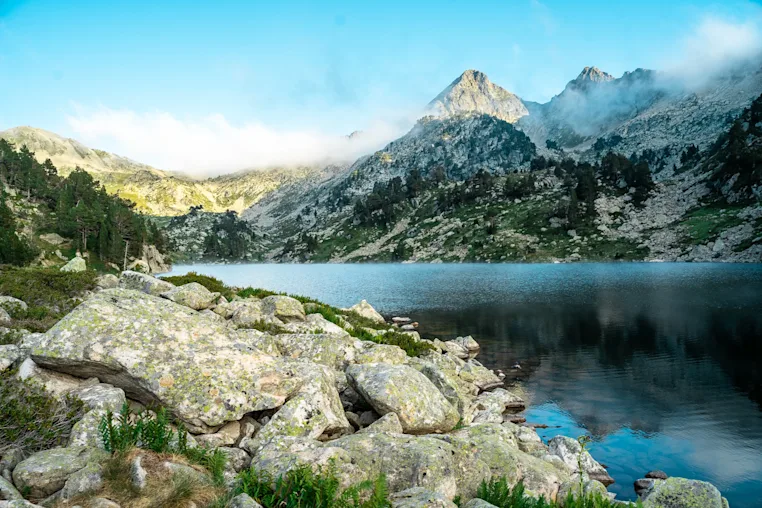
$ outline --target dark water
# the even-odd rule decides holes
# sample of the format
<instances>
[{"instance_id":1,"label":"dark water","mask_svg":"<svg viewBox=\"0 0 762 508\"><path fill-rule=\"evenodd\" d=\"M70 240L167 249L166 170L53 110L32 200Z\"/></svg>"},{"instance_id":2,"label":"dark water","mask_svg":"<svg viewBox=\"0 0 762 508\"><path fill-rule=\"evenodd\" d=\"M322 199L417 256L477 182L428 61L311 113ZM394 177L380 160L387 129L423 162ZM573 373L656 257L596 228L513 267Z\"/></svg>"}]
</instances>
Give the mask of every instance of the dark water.
<instances>
[{"instance_id":1,"label":"dark water","mask_svg":"<svg viewBox=\"0 0 762 508\"><path fill-rule=\"evenodd\" d=\"M192 269L219 277L229 284L260 287L311 296L338 306L350 306L364 297L384 314L405 314L420 322L422 335L445 339L471 333L483 347L479 359L491 368L500 368L524 382L532 404L526 415L529 421L554 426L541 432L541 436L590 434L594 439L591 451L617 481L610 489L622 499L634 499L632 482L650 469L662 469L669 474L714 482L734 507L759 507L762 496L762 265L662 264L577 264L573 265L200 265L175 268L178 274ZM523 366L519 372L509 370L516 360Z\"/></svg>"}]
</instances>

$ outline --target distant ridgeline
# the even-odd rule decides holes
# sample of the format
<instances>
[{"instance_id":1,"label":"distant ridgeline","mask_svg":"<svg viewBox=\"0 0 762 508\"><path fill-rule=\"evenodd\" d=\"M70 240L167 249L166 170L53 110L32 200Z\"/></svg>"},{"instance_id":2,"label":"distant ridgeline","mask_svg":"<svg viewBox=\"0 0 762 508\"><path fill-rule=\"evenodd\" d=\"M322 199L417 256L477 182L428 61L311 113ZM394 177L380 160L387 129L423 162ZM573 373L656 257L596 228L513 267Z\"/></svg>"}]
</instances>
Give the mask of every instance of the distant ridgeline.
<instances>
[{"instance_id":1,"label":"distant ridgeline","mask_svg":"<svg viewBox=\"0 0 762 508\"><path fill-rule=\"evenodd\" d=\"M24 147L18 150L4 139L0 139L0 174L2 198L0 205L0 263L23 265L33 260L39 253L33 238L19 234L23 228L25 232L54 233L73 240L73 247L82 252L87 251L97 256L101 261L114 263L121 266L126 257L141 257L144 244L154 244L161 253L165 250L165 239L154 224L149 222L141 215L134 212L132 203L106 193L105 189L86 172L78 168L62 179L49 159L42 164L36 161L34 154ZM24 199L36 209L29 224L21 225L15 210L23 206L14 202L5 190L5 186L14 190L19 200Z\"/></svg>"}]
</instances>

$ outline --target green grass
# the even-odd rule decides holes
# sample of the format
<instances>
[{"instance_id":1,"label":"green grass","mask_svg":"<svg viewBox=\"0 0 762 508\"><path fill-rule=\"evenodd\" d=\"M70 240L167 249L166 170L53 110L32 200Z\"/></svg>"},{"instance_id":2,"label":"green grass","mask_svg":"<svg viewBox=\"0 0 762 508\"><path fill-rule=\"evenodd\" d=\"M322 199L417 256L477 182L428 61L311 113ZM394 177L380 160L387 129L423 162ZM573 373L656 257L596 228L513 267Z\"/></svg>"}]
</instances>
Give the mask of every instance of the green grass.
<instances>
[{"instance_id":1,"label":"green grass","mask_svg":"<svg viewBox=\"0 0 762 508\"><path fill-rule=\"evenodd\" d=\"M231 498L244 492L265 508L391 508L385 477L381 475L374 481L361 482L346 489L341 489L340 481L332 466L315 472L310 466L305 465L291 469L287 474L276 479L252 469L246 470L240 474L235 489L229 494Z\"/></svg>"},{"instance_id":2,"label":"green grass","mask_svg":"<svg viewBox=\"0 0 762 508\"><path fill-rule=\"evenodd\" d=\"M86 292L95 289L97 273L91 270L70 273L62 272L56 268L20 268L4 267L0 274L0 294L11 296L24 301L29 307L27 311L15 310L11 316L14 320L13 327L26 329L36 332L45 332L62 317L70 312L79 302Z\"/></svg>"},{"instance_id":3,"label":"green grass","mask_svg":"<svg viewBox=\"0 0 762 508\"><path fill-rule=\"evenodd\" d=\"M549 501L542 497L537 498L526 495L524 485L520 482L515 487L510 487L505 477L496 477L483 482L478 489L476 497L494 505L499 508L558 508L562 507L567 508L614 508L621 506L599 493L575 497L570 493L562 502L556 501ZM639 500L635 506L642 507Z\"/></svg>"},{"instance_id":4,"label":"green grass","mask_svg":"<svg viewBox=\"0 0 762 508\"><path fill-rule=\"evenodd\" d=\"M61 399L49 396L41 385L31 380L22 381L16 375L16 369L9 369L0 374L0 450L13 446L19 447L27 454L59 446L66 446L73 426L85 413L86 409L80 400L68 396Z\"/></svg>"},{"instance_id":5,"label":"green grass","mask_svg":"<svg viewBox=\"0 0 762 508\"><path fill-rule=\"evenodd\" d=\"M729 206L723 207L716 204L695 209L687 214L682 222L685 229L685 234L684 241L690 245L697 245L704 244L717 238L721 232L729 228L742 224L743 220L738 218L737 215L741 208Z\"/></svg>"}]
</instances>

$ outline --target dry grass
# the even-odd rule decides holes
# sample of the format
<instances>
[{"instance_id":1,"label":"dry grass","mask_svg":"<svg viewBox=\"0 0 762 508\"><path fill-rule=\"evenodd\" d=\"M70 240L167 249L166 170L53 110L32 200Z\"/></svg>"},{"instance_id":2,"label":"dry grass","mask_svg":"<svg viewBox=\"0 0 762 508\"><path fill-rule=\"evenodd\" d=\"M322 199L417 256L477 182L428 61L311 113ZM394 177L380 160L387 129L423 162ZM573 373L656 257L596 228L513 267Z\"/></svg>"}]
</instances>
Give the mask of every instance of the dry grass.
<instances>
[{"instance_id":1,"label":"dry grass","mask_svg":"<svg viewBox=\"0 0 762 508\"><path fill-rule=\"evenodd\" d=\"M214 485L207 472L203 468L190 463L184 456L171 454L159 454L148 450L132 449L122 453L116 453L105 463L103 476L104 484L101 490L57 504L54 508L70 508L78 505L84 508L90 508L92 499L100 497L111 500L123 507L138 508L187 508L194 505L200 508L209 505L224 493L224 489ZM147 474L147 485L141 492L131 483L131 462L138 454L142 456L141 465ZM173 471L165 466L165 462L186 465L207 476L206 481L196 475Z\"/></svg>"}]
</instances>

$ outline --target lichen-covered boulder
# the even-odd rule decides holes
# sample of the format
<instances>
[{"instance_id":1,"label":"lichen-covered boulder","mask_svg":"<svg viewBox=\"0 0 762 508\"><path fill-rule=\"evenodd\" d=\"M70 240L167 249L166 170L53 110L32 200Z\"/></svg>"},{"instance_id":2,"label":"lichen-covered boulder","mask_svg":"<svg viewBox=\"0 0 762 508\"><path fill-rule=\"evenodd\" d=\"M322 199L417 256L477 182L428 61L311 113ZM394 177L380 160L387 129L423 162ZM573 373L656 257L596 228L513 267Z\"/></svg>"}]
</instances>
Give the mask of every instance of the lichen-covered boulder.
<instances>
[{"instance_id":1,"label":"lichen-covered boulder","mask_svg":"<svg viewBox=\"0 0 762 508\"><path fill-rule=\"evenodd\" d=\"M305 437L315 439L324 434L342 434L351 432L351 426L346 417L336 386L336 382L332 371L325 366L305 363L302 368L302 374L307 380L294 397L287 401L261 430L257 433L256 440L262 443L266 443L276 437L282 436Z\"/></svg>"},{"instance_id":2,"label":"lichen-covered boulder","mask_svg":"<svg viewBox=\"0 0 762 508\"><path fill-rule=\"evenodd\" d=\"M112 274L104 274L97 277L96 282L96 286L100 289L110 289L118 287L119 283L119 278Z\"/></svg>"},{"instance_id":3,"label":"lichen-covered boulder","mask_svg":"<svg viewBox=\"0 0 762 508\"><path fill-rule=\"evenodd\" d=\"M0 326L10 326L11 324L12 319L10 315L5 309L1 308L0 309Z\"/></svg>"},{"instance_id":4,"label":"lichen-covered boulder","mask_svg":"<svg viewBox=\"0 0 762 508\"><path fill-rule=\"evenodd\" d=\"M13 297L7 296L0 296L0 307L10 313L29 310L27 304L23 301L19 299Z\"/></svg>"},{"instance_id":5,"label":"lichen-covered boulder","mask_svg":"<svg viewBox=\"0 0 762 508\"><path fill-rule=\"evenodd\" d=\"M251 458L246 451L240 448L230 447L219 447L218 450L226 456L226 466L230 468L235 472L239 472L249 467L251 463Z\"/></svg>"},{"instance_id":6,"label":"lichen-covered boulder","mask_svg":"<svg viewBox=\"0 0 762 508\"><path fill-rule=\"evenodd\" d=\"M161 293L162 297L195 310L203 310L212 307L220 296L220 293L210 291L204 286L196 282L192 282L182 286L174 288L168 291Z\"/></svg>"},{"instance_id":7,"label":"lichen-covered boulder","mask_svg":"<svg viewBox=\"0 0 762 508\"><path fill-rule=\"evenodd\" d=\"M356 304L348 309L347 310L355 313L378 324L385 324L385 320L383 316L374 309L366 300L362 300L360 303Z\"/></svg>"},{"instance_id":8,"label":"lichen-covered boulder","mask_svg":"<svg viewBox=\"0 0 762 508\"><path fill-rule=\"evenodd\" d=\"M466 411L472 403L478 392L478 388L472 383L467 382L460 378L458 374L459 369L453 358L449 355L434 353L418 358L409 359L409 365L419 371L431 381L444 396L458 411L460 415L464 417L464 421L468 422Z\"/></svg>"},{"instance_id":9,"label":"lichen-covered boulder","mask_svg":"<svg viewBox=\"0 0 762 508\"><path fill-rule=\"evenodd\" d=\"M525 403L522 398L502 388L497 388L492 391L481 393L473 402L468 410L469 420L475 423L502 423L504 413L511 411L513 412L525 409Z\"/></svg>"},{"instance_id":10,"label":"lichen-covered boulder","mask_svg":"<svg viewBox=\"0 0 762 508\"><path fill-rule=\"evenodd\" d=\"M396 413L406 433L419 434L434 432L446 432L454 428L459 420L459 415L457 411L429 379L413 368L404 365L367 364L349 366L346 371L348 379L353 388L381 415L392 412Z\"/></svg>"},{"instance_id":11,"label":"lichen-covered boulder","mask_svg":"<svg viewBox=\"0 0 762 508\"><path fill-rule=\"evenodd\" d=\"M342 437L327 444L334 448L339 448L346 451L351 459L369 479L377 478L381 474L385 474L390 492L398 492L413 487L421 487L442 494L450 500L457 495L467 498L472 497L481 482L490 477L490 471L486 464L476 458L471 454L444 441L431 436L412 436L403 434L381 433L357 433L352 435Z\"/></svg>"},{"instance_id":12,"label":"lichen-covered boulder","mask_svg":"<svg viewBox=\"0 0 762 508\"><path fill-rule=\"evenodd\" d=\"M70 391L69 394L83 401L90 409L109 410L113 412L118 412L126 402L126 398L124 390L105 383L80 386Z\"/></svg>"},{"instance_id":13,"label":"lichen-covered boulder","mask_svg":"<svg viewBox=\"0 0 762 508\"><path fill-rule=\"evenodd\" d=\"M230 313L231 324L239 328L251 328L257 324L263 322L268 322L282 325L283 322L265 314L263 308L261 300L251 298L243 300L235 301L223 306L223 313ZM215 311L219 310L215 307Z\"/></svg>"},{"instance_id":14,"label":"lichen-covered boulder","mask_svg":"<svg viewBox=\"0 0 762 508\"><path fill-rule=\"evenodd\" d=\"M99 292L74 310L30 346L33 360L42 366L61 372L94 377L123 389L130 397L147 405L157 404L165 407L197 432L209 432L228 421L238 420L246 413L279 407L302 383L297 367L290 362L274 358L241 341L234 331L185 307L155 296L123 289L112 289Z\"/></svg>"},{"instance_id":15,"label":"lichen-covered boulder","mask_svg":"<svg viewBox=\"0 0 762 508\"><path fill-rule=\"evenodd\" d=\"M461 377L466 380L472 382L481 390L489 390L503 385L503 381L492 371L485 367L475 359L469 359L464 365L460 374Z\"/></svg>"},{"instance_id":16,"label":"lichen-covered boulder","mask_svg":"<svg viewBox=\"0 0 762 508\"><path fill-rule=\"evenodd\" d=\"M306 360L340 370L345 369L348 364L354 362L357 354L361 349L361 341L347 335L317 334L279 334L274 337L282 354L290 358Z\"/></svg>"},{"instance_id":17,"label":"lichen-covered boulder","mask_svg":"<svg viewBox=\"0 0 762 508\"><path fill-rule=\"evenodd\" d=\"M61 267L60 271L65 272L82 272L86 271L87 267L86 261L82 258L77 256L69 261L62 267Z\"/></svg>"},{"instance_id":18,"label":"lichen-covered boulder","mask_svg":"<svg viewBox=\"0 0 762 508\"><path fill-rule=\"evenodd\" d=\"M74 447L54 448L36 453L19 463L12 472L13 481L18 489L29 493L29 497L36 499L41 499L51 495L63 488L68 478L75 473L86 467L89 463L104 460L109 454L105 451L93 448Z\"/></svg>"},{"instance_id":19,"label":"lichen-covered boulder","mask_svg":"<svg viewBox=\"0 0 762 508\"><path fill-rule=\"evenodd\" d=\"M374 433L378 432L397 433L403 433L403 429L398 417L395 413L388 413L366 427L358 431L358 433Z\"/></svg>"},{"instance_id":20,"label":"lichen-covered boulder","mask_svg":"<svg viewBox=\"0 0 762 508\"><path fill-rule=\"evenodd\" d=\"M6 345L0 345L0 372L2 372L14 365L18 361L20 360L23 354L20 348L12 344Z\"/></svg>"},{"instance_id":21,"label":"lichen-covered boulder","mask_svg":"<svg viewBox=\"0 0 762 508\"><path fill-rule=\"evenodd\" d=\"M246 494L239 494L229 501L228 508L262 508L262 506L249 496Z\"/></svg>"},{"instance_id":22,"label":"lichen-covered boulder","mask_svg":"<svg viewBox=\"0 0 762 508\"><path fill-rule=\"evenodd\" d=\"M196 440L199 445L206 448L215 448L233 445L237 442L240 436L241 429L239 421L232 421L222 426L217 432L210 434L205 434L196 436Z\"/></svg>"},{"instance_id":23,"label":"lichen-covered boulder","mask_svg":"<svg viewBox=\"0 0 762 508\"><path fill-rule=\"evenodd\" d=\"M717 488L710 483L675 477L664 480L655 479L653 488L647 493L643 502L643 508L723 508L728 506Z\"/></svg>"},{"instance_id":24,"label":"lichen-covered boulder","mask_svg":"<svg viewBox=\"0 0 762 508\"><path fill-rule=\"evenodd\" d=\"M119 279L118 288L138 291L155 296L159 296L163 293L171 290L176 287L169 282L138 272L128 270L121 273Z\"/></svg>"},{"instance_id":25,"label":"lichen-covered boulder","mask_svg":"<svg viewBox=\"0 0 762 508\"><path fill-rule=\"evenodd\" d=\"M494 505L481 499L475 498L467 502L463 507L466 508L499 508Z\"/></svg>"},{"instance_id":26,"label":"lichen-covered boulder","mask_svg":"<svg viewBox=\"0 0 762 508\"><path fill-rule=\"evenodd\" d=\"M20 494L11 481L0 475L0 500L22 500L23 496Z\"/></svg>"},{"instance_id":27,"label":"lichen-covered boulder","mask_svg":"<svg viewBox=\"0 0 762 508\"><path fill-rule=\"evenodd\" d=\"M435 437L447 442L456 449L487 465L492 476L505 476L511 486L521 481L529 492L535 495L543 495L548 499L555 499L560 486L570 478L570 472L564 469L560 469L547 462L523 452L519 449L514 435L509 429L499 424L491 423L473 425L445 435Z\"/></svg>"},{"instance_id":28,"label":"lichen-covered boulder","mask_svg":"<svg viewBox=\"0 0 762 508\"><path fill-rule=\"evenodd\" d=\"M269 475L274 478L285 475L291 470L298 467L307 466L317 471L333 468L341 482L342 487L346 487L368 479L368 475L354 463L349 453L343 449L332 446L333 442L323 444L315 440L303 437L279 436L262 446L251 448L246 448L252 455L251 468Z\"/></svg>"},{"instance_id":29,"label":"lichen-covered boulder","mask_svg":"<svg viewBox=\"0 0 762 508\"><path fill-rule=\"evenodd\" d=\"M399 365L407 363L409 358L404 350L397 346L385 344L377 344L367 341L363 341L361 345L362 349L355 355L355 362L359 364L376 363L382 363L394 365Z\"/></svg>"},{"instance_id":30,"label":"lichen-covered boulder","mask_svg":"<svg viewBox=\"0 0 762 508\"><path fill-rule=\"evenodd\" d=\"M304 321L291 321L284 323L283 328L295 334L313 334L317 333L344 336L351 335L341 327L327 320L320 314L308 314Z\"/></svg>"},{"instance_id":31,"label":"lichen-covered boulder","mask_svg":"<svg viewBox=\"0 0 762 508\"><path fill-rule=\"evenodd\" d=\"M295 321L304 321L306 318L305 312L301 302L291 297L279 295L273 295L262 299L262 309L265 314L270 315L284 322Z\"/></svg>"},{"instance_id":32,"label":"lichen-covered boulder","mask_svg":"<svg viewBox=\"0 0 762 508\"><path fill-rule=\"evenodd\" d=\"M579 463L581 455L582 472L587 474L591 479L599 481L605 486L613 484L614 480L608 473L605 468L592 458L589 452L583 451L581 445L577 440L564 436L556 436L548 442L550 454L560 457L567 466L574 472L579 472Z\"/></svg>"},{"instance_id":33,"label":"lichen-covered boulder","mask_svg":"<svg viewBox=\"0 0 762 508\"><path fill-rule=\"evenodd\" d=\"M59 498L63 501L69 500L85 494L97 491L101 489L103 485L103 466L99 463L94 461L87 464L83 468L69 476L60 492Z\"/></svg>"},{"instance_id":34,"label":"lichen-covered boulder","mask_svg":"<svg viewBox=\"0 0 762 508\"><path fill-rule=\"evenodd\" d=\"M239 329L237 332L239 339L243 342L250 345L271 356L281 356L282 354L277 340L273 335L254 329Z\"/></svg>"},{"instance_id":35,"label":"lichen-covered boulder","mask_svg":"<svg viewBox=\"0 0 762 508\"><path fill-rule=\"evenodd\" d=\"M414 487L391 495L390 498L392 508L457 508L457 505L441 493L432 491L419 487Z\"/></svg>"}]
</instances>

